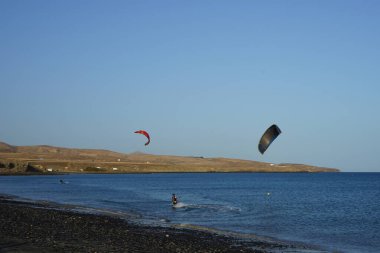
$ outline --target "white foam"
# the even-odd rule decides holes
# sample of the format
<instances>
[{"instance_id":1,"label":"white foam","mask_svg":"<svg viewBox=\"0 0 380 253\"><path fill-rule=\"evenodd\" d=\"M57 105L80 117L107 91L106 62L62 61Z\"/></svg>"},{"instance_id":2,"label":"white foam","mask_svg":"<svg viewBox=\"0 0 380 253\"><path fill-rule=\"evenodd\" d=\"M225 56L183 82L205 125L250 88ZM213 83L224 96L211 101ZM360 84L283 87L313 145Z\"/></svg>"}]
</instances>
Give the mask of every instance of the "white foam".
<instances>
[{"instance_id":1,"label":"white foam","mask_svg":"<svg viewBox=\"0 0 380 253\"><path fill-rule=\"evenodd\" d=\"M178 203L172 206L175 208L182 208L190 206L182 202L178 202Z\"/></svg>"},{"instance_id":2,"label":"white foam","mask_svg":"<svg viewBox=\"0 0 380 253\"><path fill-rule=\"evenodd\" d=\"M173 205L173 208L179 208L198 209L206 209L220 211L225 211L240 212L241 210L241 209L236 207L219 205L211 204L188 204L181 202L176 203L178 204Z\"/></svg>"}]
</instances>

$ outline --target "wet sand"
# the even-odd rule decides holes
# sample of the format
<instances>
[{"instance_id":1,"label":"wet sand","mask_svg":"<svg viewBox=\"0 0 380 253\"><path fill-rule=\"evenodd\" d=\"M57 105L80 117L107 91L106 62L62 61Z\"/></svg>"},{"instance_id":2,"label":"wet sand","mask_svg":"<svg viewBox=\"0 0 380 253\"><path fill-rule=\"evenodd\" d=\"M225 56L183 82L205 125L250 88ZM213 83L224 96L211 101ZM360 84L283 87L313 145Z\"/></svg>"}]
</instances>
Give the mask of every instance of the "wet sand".
<instances>
[{"instance_id":1,"label":"wet sand","mask_svg":"<svg viewBox=\"0 0 380 253\"><path fill-rule=\"evenodd\" d=\"M210 232L170 227L161 227L140 225L121 218L103 215L82 213L71 210L60 209L46 204L24 202L6 197L0 197L0 253L7 252L150 252L154 253L185 252L193 253L198 252L271 252L296 251L295 246L278 243L255 240L240 240L234 237L217 234Z\"/></svg>"}]
</instances>

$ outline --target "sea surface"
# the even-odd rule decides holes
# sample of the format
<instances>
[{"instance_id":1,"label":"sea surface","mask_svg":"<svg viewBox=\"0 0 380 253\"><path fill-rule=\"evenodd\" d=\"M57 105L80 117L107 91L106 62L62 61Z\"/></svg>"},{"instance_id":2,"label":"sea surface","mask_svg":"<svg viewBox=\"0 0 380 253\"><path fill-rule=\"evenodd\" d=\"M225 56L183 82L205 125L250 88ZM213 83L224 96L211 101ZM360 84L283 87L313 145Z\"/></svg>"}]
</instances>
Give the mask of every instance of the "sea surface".
<instances>
[{"instance_id":1,"label":"sea surface","mask_svg":"<svg viewBox=\"0 0 380 253\"><path fill-rule=\"evenodd\" d=\"M172 224L193 225L248 235L252 234L320 247L329 252L380 252L380 173L165 173L161 174L77 174L46 176L0 176L0 194L6 194L39 201L48 201L71 205L76 205L98 210L104 210L122 215L127 214L144 223L161 225ZM171 206L171 193L177 194L180 202L177 208Z\"/></svg>"}]
</instances>

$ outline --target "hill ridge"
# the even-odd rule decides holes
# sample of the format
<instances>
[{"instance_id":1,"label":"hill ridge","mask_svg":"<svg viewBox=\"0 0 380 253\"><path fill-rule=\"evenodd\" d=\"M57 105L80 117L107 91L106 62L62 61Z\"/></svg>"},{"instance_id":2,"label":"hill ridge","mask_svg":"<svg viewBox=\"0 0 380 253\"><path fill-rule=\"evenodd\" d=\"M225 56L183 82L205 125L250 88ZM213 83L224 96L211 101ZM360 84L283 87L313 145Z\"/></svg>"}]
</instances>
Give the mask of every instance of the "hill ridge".
<instances>
[{"instance_id":1,"label":"hill ridge","mask_svg":"<svg viewBox=\"0 0 380 253\"><path fill-rule=\"evenodd\" d=\"M172 172L337 172L340 170L309 165L293 163L285 163L277 164L248 160L221 157L215 158L206 158L202 156L190 156L156 155L139 152L135 152L127 154L103 149L86 149L59 147L47 145L21 146L14 146L0 141L0 174L7 173L14 173L29 171L45 172L76 173L94 172L107 173L149 173Z\"/></svg>"}]
</instances>

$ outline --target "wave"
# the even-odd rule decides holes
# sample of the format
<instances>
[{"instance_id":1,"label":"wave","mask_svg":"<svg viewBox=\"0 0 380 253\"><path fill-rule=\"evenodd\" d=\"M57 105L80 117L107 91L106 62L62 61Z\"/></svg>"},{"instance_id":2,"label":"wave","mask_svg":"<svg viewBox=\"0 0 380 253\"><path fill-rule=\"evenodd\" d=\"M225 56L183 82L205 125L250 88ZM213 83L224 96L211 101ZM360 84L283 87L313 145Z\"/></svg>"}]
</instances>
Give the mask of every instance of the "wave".
<instances>
[{"instance_id":1,"label":"wave","mask_svg":"<svg viewBox=\"0 0 380 253\"><path fill-rule=\"evenodd\" d=\"M276 246L269 252L278 253L326 253L328 252L316 246L293 241L281 240L277 238L266 236L262 236L255 234L251 234L243 233L228 231L200 225L189 224L185 223L178 224L173 224L172 227L179 229L186 229L205 232L233 238L235 239L237 244L241 241L247 243L252 242L256 242L267 243ZM257 250L261 252L262 248L260 246L258 247L254 244L251 245L252 249ZM278 249L275 248L278 247Z\"/></svg>"},{"instance_id":2,"label":"wave","mask_svg":"<svg viewBox=\"0 0 380 253\"><path fill-rule=\"evenodd\" d=\"M180 202L172 206L174 207L172 208L181 209L205 209L213 211L236 212L240 212L241 210L240 208L226 205L212 204L190 204L182 202Z\"/></svg>"}]
</instances>

